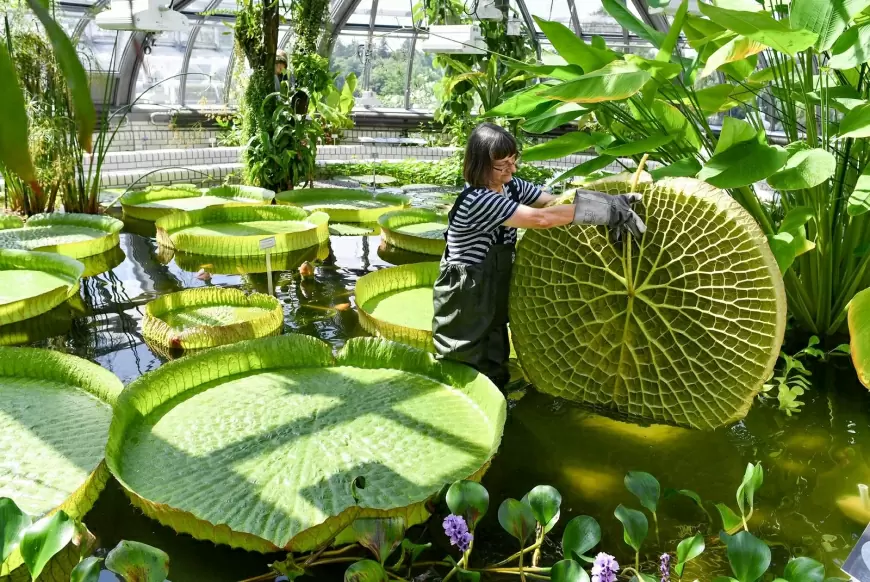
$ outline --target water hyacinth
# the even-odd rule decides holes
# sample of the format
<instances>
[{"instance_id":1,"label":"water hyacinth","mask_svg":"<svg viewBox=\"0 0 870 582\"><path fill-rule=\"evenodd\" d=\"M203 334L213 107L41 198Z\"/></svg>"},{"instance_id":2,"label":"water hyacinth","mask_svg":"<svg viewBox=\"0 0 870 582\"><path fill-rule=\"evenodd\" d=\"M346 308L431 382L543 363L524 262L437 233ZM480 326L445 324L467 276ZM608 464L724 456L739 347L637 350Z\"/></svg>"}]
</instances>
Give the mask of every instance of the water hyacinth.
<instances>
[{"instance_id":1,"label":"water hyacinth","mask_svg":"<svg viewBox=\"0 0 870 582\"><path fill-rule=\"evenodd\" d=\"M592 570L592 582L616 582L617 578L616 574L620 568L618 563L614 557L601 551L595 558Z\"/></svg>"},{"instance_id":2,"label":"water hyacinth","mask_svg":"<svg viewBox=\"0 0 870 582\"><path fill-rule=\"evenodd\" d=\"M456 545L461 552L467 551L473 538L468 529L465 519L461 516L450 514L443 520L443 526L445 533L450 539L451 545Z\"/></svg>"},{"instance_id":3,"label":"water hyacinth","mask_svg":"<svg viewBox=\"0 0 870 582\"><path fill-rule=\"evenodd\" d=\"M660 556L660 568L661 582L669 582L670 572L670 554L665 553Z\"/></svg>"}]
</instances>

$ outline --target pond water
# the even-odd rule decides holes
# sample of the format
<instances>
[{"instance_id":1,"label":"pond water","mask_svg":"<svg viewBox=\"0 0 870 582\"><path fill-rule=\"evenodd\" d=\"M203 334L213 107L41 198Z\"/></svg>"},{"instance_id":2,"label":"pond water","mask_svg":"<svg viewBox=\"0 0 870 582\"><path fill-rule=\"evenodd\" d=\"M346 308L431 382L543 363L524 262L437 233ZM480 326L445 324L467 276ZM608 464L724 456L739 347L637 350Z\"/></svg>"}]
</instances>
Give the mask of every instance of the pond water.
<instances>
[{"instance_id":1,"label":"pond water","mask_svg":"<svg viewBox=\"0 0 870 582\"><path fill-rule=\"evenodd\" d=\"M827 564L829 577L844 560L863 528L843 515L836 502L840 496L857 494L857 484L870 482L870 398L845 363L816 370L816 384L801 414L788 418L771 404L757 404L746 419L730 428L706 433L660 425L644 426L612 419L530 390L513 393L501 448L484 480L494 501L478 535L480 557L503 557L515 550L515 542L499 529L495 515L498 504L506 497L519 498L536 484L552 484L563 494L562 522L582 513L596 517L603 528L601 549L617 555L621 562L632 561L613 511L618 504L640 507L621 482L627 470L647 471L658 477L664 488L691 489L707 501L727 503L736 509L734 496L747 462L762 461L766 480L756 498L756 513L750 529L774 546L775 571L780 573L788 554L813 556ZM80 296L69 305L75 319L48 316L44 330L49 336L29 344L73 353L99 363L127 383L162 364L165 357L150 350L138 330L146 302L161 295L207 284L266 292L268 276L261 272L215 275L209 284L197 278L198 262L187 260L183 269L149 237L126 232L120 237L125 259L109 271L82 281ZM390 265L382 256L394 261L409 258L396 250L379 252L380 236L331 238L329 245L319 249L315 280L302 281L294 267L275 273L276 295L284 306L286 330L315 336L338 347L351 337L365 335L352 308L354 284L361 275ZM215 581L233 582L268 573L268 563L281 556L265 556L200 542L159 525L134 509L113 480L85 520L105 548L124 538L156 545L170 554L172 582ZM677 540L704 527L709 518L685 497L664 498L659 507L660 543L656 543L652 526L643 560L654 561L663 550L674 550ZM683 578L709 580L726 572L722 552L712 551ZM545 549L545 563L558 557L555 542ZM322 580L340 580L340 571L323 574ZM558 542L562 533L559 527L550 537ZM716 515L710 537L720 529Z\"/></svg>"}]
</instances>

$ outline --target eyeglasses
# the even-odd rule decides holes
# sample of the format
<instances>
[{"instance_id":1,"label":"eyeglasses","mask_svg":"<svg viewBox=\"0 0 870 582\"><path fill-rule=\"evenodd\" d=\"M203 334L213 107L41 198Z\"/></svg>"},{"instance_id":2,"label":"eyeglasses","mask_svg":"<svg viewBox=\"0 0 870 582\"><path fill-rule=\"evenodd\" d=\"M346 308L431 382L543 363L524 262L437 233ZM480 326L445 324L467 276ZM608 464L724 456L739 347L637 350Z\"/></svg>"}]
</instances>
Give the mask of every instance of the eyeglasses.
<instances>
[{"instance_id":1,"label":"eyeglasses","mask_svg":"<svg viewBox=\"0 0 870 582\"><path fill-rule=\"evenodd\" d=\"M519 157L512 159L508 159L504 165L500 166L492 166L493 170L500 172L507 171L512 168L515 170L520 162Z\"/></svg>"}]
</instances>

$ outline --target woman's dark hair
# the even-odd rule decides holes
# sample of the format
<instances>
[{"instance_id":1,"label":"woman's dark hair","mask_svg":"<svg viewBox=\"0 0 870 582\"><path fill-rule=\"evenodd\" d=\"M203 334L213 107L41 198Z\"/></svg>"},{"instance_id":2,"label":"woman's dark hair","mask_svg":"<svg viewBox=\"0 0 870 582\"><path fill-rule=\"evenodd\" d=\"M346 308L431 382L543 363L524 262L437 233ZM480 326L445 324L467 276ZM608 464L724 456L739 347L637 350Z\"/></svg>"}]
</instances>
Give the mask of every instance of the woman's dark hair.
<instances>
[{"instance_id":1,"label":"woman's dark hair","mask_svg":"<svg viewBox=\"0 0 870 582\"><path fill-rule=\"evenodd\" d=\"M472 132L468 140L465 152L463 168L463 177L470 186L476 187L487 186L492 170L492 162L513 156L518 153L516 140L509 132L497 125L488 122L479 124Z\"/></svg>"}]
</instances>

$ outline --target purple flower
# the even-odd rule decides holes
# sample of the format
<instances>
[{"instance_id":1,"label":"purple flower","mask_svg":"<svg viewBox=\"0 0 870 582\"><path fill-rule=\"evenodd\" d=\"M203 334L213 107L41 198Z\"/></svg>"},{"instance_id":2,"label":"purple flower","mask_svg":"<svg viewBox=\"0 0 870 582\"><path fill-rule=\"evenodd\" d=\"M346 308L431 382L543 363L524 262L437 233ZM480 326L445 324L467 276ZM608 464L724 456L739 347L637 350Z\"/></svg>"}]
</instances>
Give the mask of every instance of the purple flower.
<instances>
[{"instance_id":1,"label":"purple flower","mask_svg":"<svg viewBox=\"0 0 870 582\"><path fill-rule=\"evenodd\" d=\"M617 579L616 574L620 568L618 563L612 555L601 552L595 558L592 570L592 582L616 582Z\"/></svg>"},{"instance_id":2,"label":"purple flower","mask_svg":"<svg viewBox=\"0 0 870 582\"><path fill-rule=\"evenodd\" d=\"M459 550L463 552L467 551L473 538L472 534L469 532L467 524L463 517L451 514L443 520L443 527L446 535L450 538L451 544L457 546Z\"/></svg>"},{"instance_id":3,"label":"purple flower","mask_svg":"<svg viewBox=\"0 0 870 582\"><path fill-rule=\"evenodd\" d=\"M670 554L665 553L660 556L660 566L661 582L669 582L670 570Z\"/></svg>"}]
</instances>

